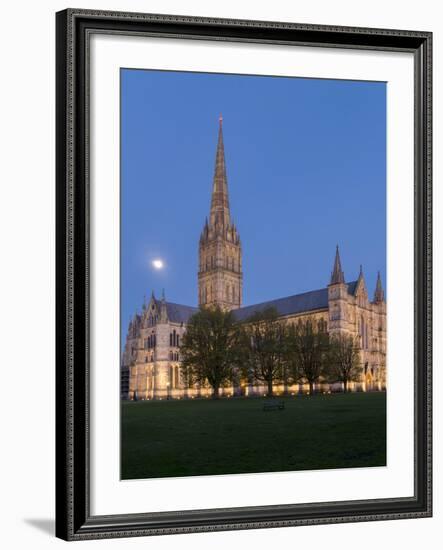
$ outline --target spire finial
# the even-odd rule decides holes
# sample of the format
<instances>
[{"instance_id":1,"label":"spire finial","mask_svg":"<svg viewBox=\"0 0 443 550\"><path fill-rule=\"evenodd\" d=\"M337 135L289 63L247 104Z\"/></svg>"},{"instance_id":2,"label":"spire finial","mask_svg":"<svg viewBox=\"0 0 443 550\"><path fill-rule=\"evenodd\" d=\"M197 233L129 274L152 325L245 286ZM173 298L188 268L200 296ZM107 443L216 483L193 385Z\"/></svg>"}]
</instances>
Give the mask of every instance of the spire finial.
<instances>
[{"instance_id":1,"label":"spire finial","mask_svg":"<svg viewBox=\"0 0 443 550\"><path fill-rule=\"evenodd\" d=\"M336 246L336 251L334 263L333 270L331 274L331 279L330 284L344 283L345 282L344 278L344 274L341 267L341 263L338 243Z\"/></svg>"},{"instance_id":2,"label":"spire finial","mask_svg":"<svg viewBox=\"0 0 443 550\"><path fill-rule=\"evenodd\" d=\"M219 118L219 124L222 125L223 119L222 113L220 113Z\"/></svg>"}]
</instances>

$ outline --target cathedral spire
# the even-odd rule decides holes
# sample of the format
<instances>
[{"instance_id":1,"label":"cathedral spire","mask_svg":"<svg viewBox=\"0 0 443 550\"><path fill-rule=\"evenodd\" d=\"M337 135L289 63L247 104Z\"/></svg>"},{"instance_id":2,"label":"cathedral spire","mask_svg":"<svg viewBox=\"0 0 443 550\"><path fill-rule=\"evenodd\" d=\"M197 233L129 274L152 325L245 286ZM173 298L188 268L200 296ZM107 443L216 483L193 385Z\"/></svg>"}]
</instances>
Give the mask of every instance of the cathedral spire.
<instances>
[{"instance_id":1,"label":"cathedral spire","mask_svg":"<svg viewBox=\"0 0 443 550\"><path fill-rule=\"evenodd\" d=\"M231 219L230 214L223 137L223 119L220 114L219 121L218 139L209 220L206 218L199 242L198 303L204 307L211 307L217 305L224 309L229 310L241 307L242 301L242 250L238 231Z\"/></svg>"},{"instance_id":2,"label":"cathedral spire","mask_svg":"<svg viewBox=\"0 0 443 550\"><path fill-rule=\"evenodd\" d=\"M344 274L341 267L341 263L338 244L336 248L336 253L335 257L333 270L331 274L331 277L330 284L345 283Z\"/></svg>"},{"instance_id":3,"label":"cathedral spire","mask_svg":"<svg viewBox=\"0 0 443 550\"><path fill-rule=\"evenodd\" d=\"M377 278L376 287L374 295L374 302L379 303L384 301L384 293L381 280L380 272L378 272Z\"/></svg>"},{"instance_id":4,"label":"cathedral spire","mask_svg":"<svg viewBox=\"0 0 443 550\"><path fill-rule=\"evenodd\" d=\"M228 192L223 137L223 131L222 127L223 123L223 118L220 114L219 121L218 141L216 153L215 171L214 174L210 213L210 226L220 225L226 228L230 223L230 216Z\"/></svg>"}]
</instances>

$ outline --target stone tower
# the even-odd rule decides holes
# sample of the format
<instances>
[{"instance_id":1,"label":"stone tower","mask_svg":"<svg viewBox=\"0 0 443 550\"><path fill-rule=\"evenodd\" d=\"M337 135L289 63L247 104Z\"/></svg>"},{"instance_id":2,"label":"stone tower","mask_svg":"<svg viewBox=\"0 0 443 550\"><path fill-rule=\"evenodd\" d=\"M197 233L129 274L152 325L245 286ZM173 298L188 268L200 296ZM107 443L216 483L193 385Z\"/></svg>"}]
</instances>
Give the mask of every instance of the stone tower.
<instances>
[{"instance_id":1,"label":"stone tower","mask_svg":"<svg viewBox=\"0 0 443 550\"><path fill-rule=\"evenodd\" d=\"M339 249L337 244L333 269L331 273L330 283L328 286L329 323L329 333L331 334L346 333L348 328L347 310L348 290L348 286L345 282L344 273L342 269L341 264Z\"/></svg>"},{"instance_id":2,"label":"stone tower","mask_svg":"<svg viewBox=\"0 0 443 550\"><path fill-rule=\"evenodd\" d=\"M242 263L241 244L238 232L234 224L231 220L229 204L222 126L223 119L220 115L219 122L219 131L209 221L207 218L200 238L199 247L198 298L199 305L207 307L216 305L229 310L241 307L242 301Z\"/></svg>"}]
</instances>

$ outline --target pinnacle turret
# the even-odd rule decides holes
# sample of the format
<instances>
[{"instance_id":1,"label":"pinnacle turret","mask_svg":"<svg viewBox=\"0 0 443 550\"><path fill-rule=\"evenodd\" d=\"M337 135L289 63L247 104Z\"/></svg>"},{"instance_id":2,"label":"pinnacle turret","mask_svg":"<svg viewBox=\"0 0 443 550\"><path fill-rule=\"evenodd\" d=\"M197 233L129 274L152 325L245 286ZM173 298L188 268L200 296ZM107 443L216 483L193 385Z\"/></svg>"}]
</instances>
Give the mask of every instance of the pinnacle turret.
<instances>
[{"instance_id":1,"label":"pinnacle turret","mask_svg":"<svg viewBox=\"0 0 443 550\"><path fill-rule=\"evenodd\" d=\"M164 289L162 289L162 294L160 308L160 322L163 323L167 322L168 320L167 308Z\"/></svg>"},{"instance_id":2,"label":"pinnacle turret","mask_svg":"<svg viewBox=\"0 0 443 550\"><path fill-rule=\"evenodd\" d=\"M336 253L335 257L333 270L331 274L331 277L330 284L336 284L341 283L341 284L345 283L344 274L341 267L341 263L338 244L336 248Z\"/></svg>"},{"instance_id":3,"label":"pinnacle turret","mask_svg":"<svg viewBox=\"0 0 443 550\"><path fill-rule=\"evenodd\" d=\"M384 301L384 292L381 279L380 273L379 271L377 277L376 288L374 294L374 301L375 303L379 303Z\"/></svg>"}]
</instances>

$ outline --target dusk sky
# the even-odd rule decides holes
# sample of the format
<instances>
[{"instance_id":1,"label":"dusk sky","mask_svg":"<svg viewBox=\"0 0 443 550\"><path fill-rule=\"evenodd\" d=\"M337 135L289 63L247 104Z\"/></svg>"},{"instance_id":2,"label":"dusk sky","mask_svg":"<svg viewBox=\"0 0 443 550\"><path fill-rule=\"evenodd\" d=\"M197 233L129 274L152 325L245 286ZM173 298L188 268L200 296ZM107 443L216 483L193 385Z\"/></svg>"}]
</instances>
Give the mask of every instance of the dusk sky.
<instances>
[{"instance_id":1,"label":"dusk sky","mask_svg":"<svg viewBox=\"0 0 443 550\"><path fill-rule=\"evenodd\" d=\"M153 290L159 297L163 287L168 301L197 306L198 241L209 208L217 139L219 113L223 113L223 129L231 212L241 237L243 249L243 306L324 287L328 284L336 247L339 243L343 269L347 281L356 280L361 263L371 300L378 270L386 284L386 83L136 70L124 69L121 73L121 279L122 337L126 334L129 319ZM165 268L155 271L151 262L155 259L163 260Z\"/></svg>"}]
</instances>

